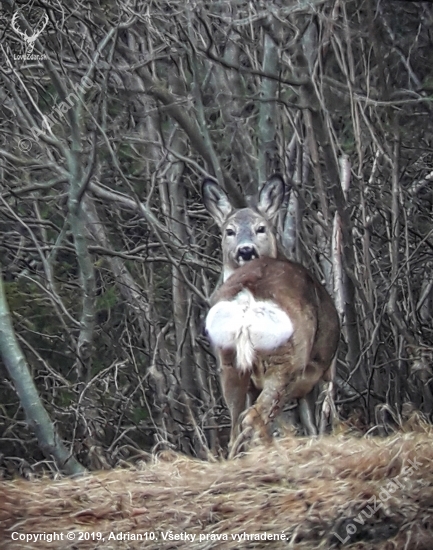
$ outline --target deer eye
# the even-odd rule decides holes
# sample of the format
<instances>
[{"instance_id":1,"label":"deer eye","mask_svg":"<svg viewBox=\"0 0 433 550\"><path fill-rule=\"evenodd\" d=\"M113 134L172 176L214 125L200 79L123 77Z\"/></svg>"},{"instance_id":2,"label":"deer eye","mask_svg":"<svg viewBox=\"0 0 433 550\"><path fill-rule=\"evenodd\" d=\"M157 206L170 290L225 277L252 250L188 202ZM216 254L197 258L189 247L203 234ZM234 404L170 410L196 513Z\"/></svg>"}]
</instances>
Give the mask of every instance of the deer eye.
<instances>
[{"instance_id":1,"label":"deer eye","mask_svg":"<svg viewBox=\"0 0 433 550\"><path fill-rule=\"evenodd\" d=\"M233 236L235 235L235 231L233 229L229 228L227 229L226 230L226 236Z\"/></svg>"},{"instance_id":2,"label":"deer eye","mask_svg":"<svg viewBox=\"0 0 433 550\"><path fill-rule=\"evenodd\" d=\"M266 227L263 225L262 225L258 227L256 231L258 234L261 233L265 233L266 231Z\"/></svg>"}]
</instances>

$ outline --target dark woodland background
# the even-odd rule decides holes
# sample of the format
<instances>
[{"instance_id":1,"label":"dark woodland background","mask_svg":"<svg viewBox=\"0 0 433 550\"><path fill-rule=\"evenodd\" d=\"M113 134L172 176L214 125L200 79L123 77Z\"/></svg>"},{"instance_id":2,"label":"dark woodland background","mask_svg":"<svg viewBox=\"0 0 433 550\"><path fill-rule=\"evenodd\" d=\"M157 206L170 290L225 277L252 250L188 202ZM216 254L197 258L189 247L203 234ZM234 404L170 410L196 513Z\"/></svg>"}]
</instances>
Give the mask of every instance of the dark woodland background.
<instances>
[{"instance_id":1,"label":"dark woodland background","mask_svg":"<svg viewBox=\"0 0 433 550\"><path fill-rule=\"evenodd\" d=\"M111 467L151 451L168 448L199 457L221 454L227 442L228 417L222 397L213 356L203 332L204 317L221 269L219 234L201 203L200 187L203 176L214 176L238 204L254 195L269 175L278 171L294 186L279 219L279 233L287 255L309 267L335 295L343 325L335 385L338 417L358 431L384 434L415 409L429 416L432 410L433 294L433 3L384 0L256 2L104 1L90 3L41 1L18 3L6 0L0 6L0 256L4 288L22 358L13 346L5 353L5 341L12 342L4 302L0 309L0 338L4 362L0 364L0 465L5 475L58 469L34 434L58 434L80 463L90 469ZM50 20L34 44L33 55L43 58L22 60L26 44L10 22L18 10L19 29L30 36L46 14Z\"/></svg>"}]
</instances>

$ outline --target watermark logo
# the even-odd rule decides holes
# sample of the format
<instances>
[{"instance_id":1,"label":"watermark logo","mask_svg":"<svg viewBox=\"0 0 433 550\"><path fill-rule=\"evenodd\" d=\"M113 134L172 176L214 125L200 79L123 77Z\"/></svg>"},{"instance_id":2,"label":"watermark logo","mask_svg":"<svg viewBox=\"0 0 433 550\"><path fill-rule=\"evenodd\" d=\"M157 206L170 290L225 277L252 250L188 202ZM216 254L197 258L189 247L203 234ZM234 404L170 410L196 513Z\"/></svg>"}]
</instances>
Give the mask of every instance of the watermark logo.
<instances>
[{"instance_id":1,"label":"watermark logo","mask_svg":"<svg viewBox=\"0 0 433 550\"><path fill-rule=\"evenodd\" d=\"M368 524L368 520L380 510L385 508L384 505L391 497L393 493L400 489L405 490L405 486L396 478L387 482L387 485L380 490L377 496L373 495L368 502L368 506L365 506L356 517L350 518L346 518L341 524L338 530L333 532L334 542L338 538L340 546L350 543L350 539L355 539L351 541L355 543L356 537L357 532L362 533L364 524ZM414 460L408 460L410 466L406 466L401 470L401 475L405 477L410 477L424 464L415 457Z\"/></svg>"},{"instance_id":2,"label":"watermark logo","mask_svg":"<svg viewBox=\"0 0 433 550\"><path fill-rule=\"evenodd\" d=\"M48 23L49 19L47 13L43 14L36 23L33 33L29 35L24 31L22 31L19 25L19 18L20 12L16 11L12 17L11 26L15 33L23 39L25 46L25 51L24 55L14 55L14 59L23 60L41 60L46 59L46 55L33 55L34 46L37 39L41 35Z\"/></svg>"}]
</instances>

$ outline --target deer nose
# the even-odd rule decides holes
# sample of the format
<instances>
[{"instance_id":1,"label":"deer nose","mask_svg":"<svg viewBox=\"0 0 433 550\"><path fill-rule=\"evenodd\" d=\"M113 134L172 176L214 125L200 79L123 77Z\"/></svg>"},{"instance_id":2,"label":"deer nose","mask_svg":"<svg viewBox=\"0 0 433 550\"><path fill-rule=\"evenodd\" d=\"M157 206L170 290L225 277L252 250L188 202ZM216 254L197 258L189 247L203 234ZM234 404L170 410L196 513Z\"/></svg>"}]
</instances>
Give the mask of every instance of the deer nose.
<instances>
[{"instance_id":1,"label":"deer nose","mask_svg":"<svg viewBox=\"0 0 433 550\"><path fill-rule=\"evenodd\" d=\"M248 245L244 245L238 249L237 257L238 259L242 259L244 261L249 261L257 257L257 254L255 249L254 246Z\"/></svg>"}]
</instances>

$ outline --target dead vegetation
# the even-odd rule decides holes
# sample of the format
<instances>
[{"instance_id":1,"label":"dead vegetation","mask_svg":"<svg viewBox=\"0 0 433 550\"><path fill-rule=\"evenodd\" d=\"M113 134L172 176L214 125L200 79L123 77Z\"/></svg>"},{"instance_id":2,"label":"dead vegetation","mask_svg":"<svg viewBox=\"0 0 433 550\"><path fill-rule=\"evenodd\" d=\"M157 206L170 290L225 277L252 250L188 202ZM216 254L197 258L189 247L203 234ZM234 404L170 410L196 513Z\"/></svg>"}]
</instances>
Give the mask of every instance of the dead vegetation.
<instances>
[{"instance_id":1,"label":"dead vegetation","mask_svg":"<svg viewBox=\"0 0 433 550\"><path fill-rule=\"evenodd\" d=\"M433 429L419 425L415 431L403 432L384 439L342 435L315 439L284 438L276 441L271 448L259 447L235 461L205 462L170 453L162 453L150 463L142 463L140 467L100 472L73 479L23 481L19 480L0 482L0 503L1 547L8 549L112 549L237 548L292 548L301 549L341 547L351 549L431 549L433 524ZM12 540L12 532L15 538L29 534L45 534L39 541ZM63 541L48 541L47 534L63 534ZM66 539L66 533L75 532L75 540ZM123 533L126 540L115 539Z\"/></svg>"}]
</instances>

